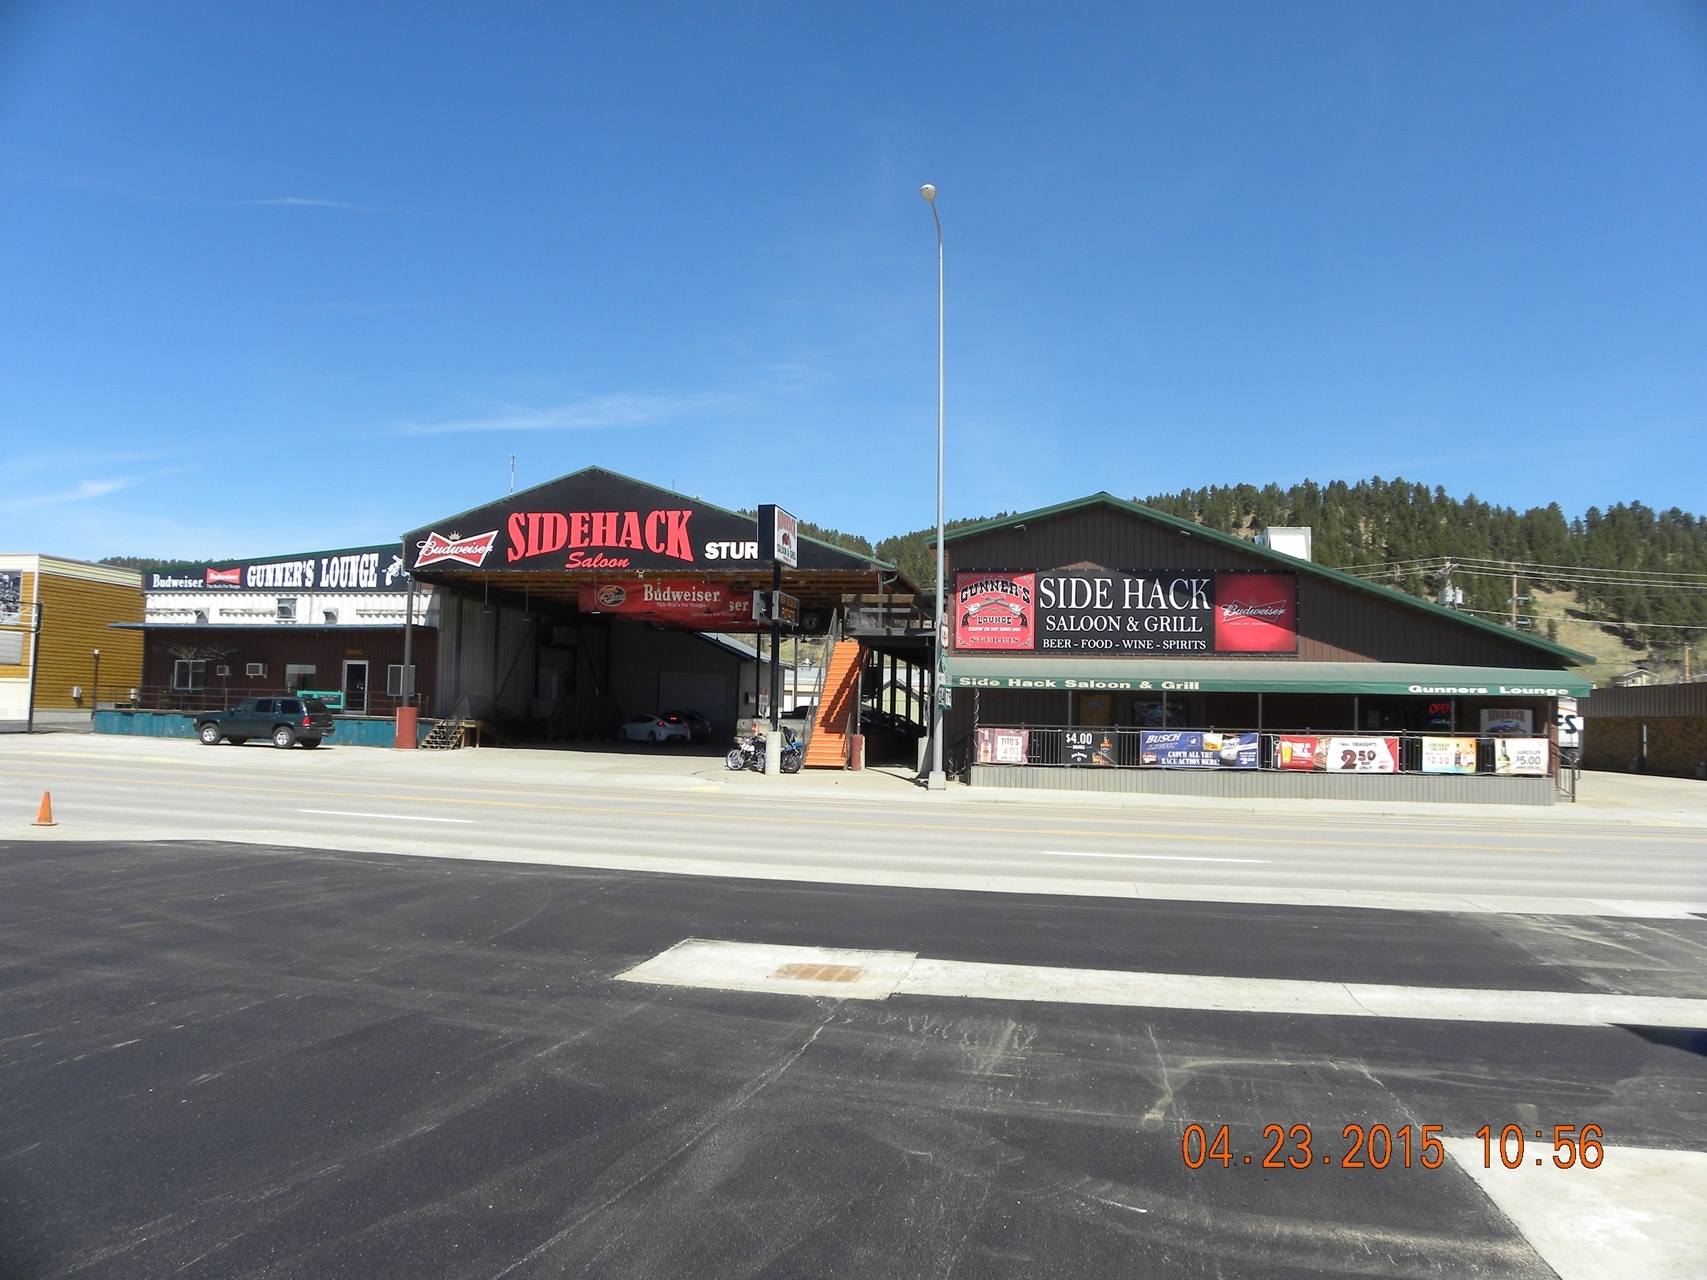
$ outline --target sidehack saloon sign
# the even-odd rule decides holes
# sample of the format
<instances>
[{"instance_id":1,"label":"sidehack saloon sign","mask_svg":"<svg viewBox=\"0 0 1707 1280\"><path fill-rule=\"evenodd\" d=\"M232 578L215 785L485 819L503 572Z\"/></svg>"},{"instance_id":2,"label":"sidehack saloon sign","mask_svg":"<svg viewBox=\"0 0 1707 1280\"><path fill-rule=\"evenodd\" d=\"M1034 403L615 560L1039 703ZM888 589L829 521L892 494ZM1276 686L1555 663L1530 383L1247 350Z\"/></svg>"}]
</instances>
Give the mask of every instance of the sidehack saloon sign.
<instances>
[{"instance_id":1,"label":"sidehack saloon sign","mask_svg":"<svg viewBox=\"0 0 1707 1280\"><path fill-rule=\"evenodd\" d=\"M617 574L770 569L773 561L803 569L866 570L866 558L799 537L797 520L778 507L761 507L758 520L600 469L587 469L414 531L404 537L410 568L441 572L483 571Z\"/></svg>"},{"instance_id":2,"label":"sidehack saloon sign","mask_svg":"<svg viewBox=\"0 0 1707 1280\"><path fill-rule=\"evenodd\" d=\"M963 652L1031 652L1070 655L1166 655L1274 653L1297 653L1297 582L1295 574L1259 572L1193 574L1181 571L1068 571L1026 572L973 570L956 573L954 647Z\"/></svg>"}]
</instances>

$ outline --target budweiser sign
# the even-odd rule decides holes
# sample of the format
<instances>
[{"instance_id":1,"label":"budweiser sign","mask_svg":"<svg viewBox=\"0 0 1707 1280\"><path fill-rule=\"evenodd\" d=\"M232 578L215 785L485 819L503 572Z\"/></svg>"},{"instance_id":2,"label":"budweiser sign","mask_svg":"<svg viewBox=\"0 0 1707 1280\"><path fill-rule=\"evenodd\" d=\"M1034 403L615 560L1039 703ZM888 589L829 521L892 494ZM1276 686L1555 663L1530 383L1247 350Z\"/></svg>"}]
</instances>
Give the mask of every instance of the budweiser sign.
<instances>
[{"instance_id":1,"label":"budweiser sign","mask_svg":"<svg viewBox=\"0 0 1707 1280\"><path fill-rule=\"evenodd\" d=\"M480 568L492 549L498 536L497 529L482 534L465 537L447 537L432 531L420 545L415 567L421 568L440 563L453 562Z\"/></svg>"},{"instance_id":2,"label":"budweiser sign","mask_svg":"<svg viewBox=\"0 0 1707 1280\"><path fill-rule=\"evenodd\" d=\"M1217 574L1215 585L1214 633L1216 649L1222 652L1297 652L1297 592L1295 575L1274 573Z\"/></svg>"},{"instance_id":3,"label":"budweiser sign","mask_svg":"<svg viewBox=\"0 0 1707 1280\"><path fill-rule=\"evenodd\" d=\"M242 583L242 576L243 572L241 566L225 569L208 568L205 572L205 581L207 586L227 586L240 587Z\"/></svg>"}]
</instances>

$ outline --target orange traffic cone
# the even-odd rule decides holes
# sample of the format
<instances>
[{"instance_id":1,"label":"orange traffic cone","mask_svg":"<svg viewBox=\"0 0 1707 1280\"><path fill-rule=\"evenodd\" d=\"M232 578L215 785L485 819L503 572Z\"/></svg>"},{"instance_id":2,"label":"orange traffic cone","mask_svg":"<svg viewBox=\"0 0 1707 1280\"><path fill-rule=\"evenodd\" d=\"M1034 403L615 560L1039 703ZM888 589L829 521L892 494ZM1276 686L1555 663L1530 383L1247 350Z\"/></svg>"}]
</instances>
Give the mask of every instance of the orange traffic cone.
<instances>
[{"instance_id":1,"label":"orange traffic cone","mask_svg":"<svg viewBox=\"0 0 1707 1280\"><path fill-rule=\"evenodd\" d=\"M36 820L32 825L39 827L48 827L57 825L52 815L50 792L44 791Z\"/></svg>"}]
</instances>

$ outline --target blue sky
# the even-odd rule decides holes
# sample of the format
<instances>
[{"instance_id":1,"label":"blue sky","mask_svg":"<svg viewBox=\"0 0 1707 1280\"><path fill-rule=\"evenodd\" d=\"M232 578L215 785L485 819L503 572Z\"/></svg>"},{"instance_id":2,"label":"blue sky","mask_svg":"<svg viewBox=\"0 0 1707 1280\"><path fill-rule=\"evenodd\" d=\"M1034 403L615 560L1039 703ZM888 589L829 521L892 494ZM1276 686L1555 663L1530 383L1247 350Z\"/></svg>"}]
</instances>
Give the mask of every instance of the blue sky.
<instances>
[{"instance_id":1,"label":"blue sky","mask_svg":"<svg viewBox=\"0 0 1707 1280\"><path fill-rule=\"evenodd\" d=\"M1557 500L1571 513L1621 500L1707 509L1707 15L1685 4L919 6L0 4L0 546L70 555L239 555L373 542L503 493L515 452L519 487L594 463L734 506L777 500L809 519L878 537L934 519L935 239L919 183L938 184L948 243L949 515L1039 506L1105 488L1127 497L1211 483L1399 475L1520 507Z\"/></svg>"}]
</instances>

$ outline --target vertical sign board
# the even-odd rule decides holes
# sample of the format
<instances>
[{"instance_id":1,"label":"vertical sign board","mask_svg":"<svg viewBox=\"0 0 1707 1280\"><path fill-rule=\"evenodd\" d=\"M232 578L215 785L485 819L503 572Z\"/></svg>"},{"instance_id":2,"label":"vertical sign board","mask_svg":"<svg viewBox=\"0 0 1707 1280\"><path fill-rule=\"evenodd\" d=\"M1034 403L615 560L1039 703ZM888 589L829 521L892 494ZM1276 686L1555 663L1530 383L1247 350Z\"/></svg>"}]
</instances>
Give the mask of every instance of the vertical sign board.
<instances>
[{"instance_id":1,"label":"vertical sign board","mask_svg":"<svg viewBox=\"0 0 1707 1280\"><path fill-rule=\"evenodd\" d=\"M1582 740L1582 719L1577 700L1573 697L1560 697L1557 701L1557 744L1563 749L1580 748Z\"/></svg>"},{"instance_id":2,"label":"vertical sign board","mask_svg":"<svg viewBox=\"0 0 1707 1280\"><path fill-rule=\"evenodd\" d=\"M798 549L798 522L796 517L774 504L762 504L757 508L759 559L780 563L789 567L797 567L799 562Z\"/></svg>"}]
</instances>

